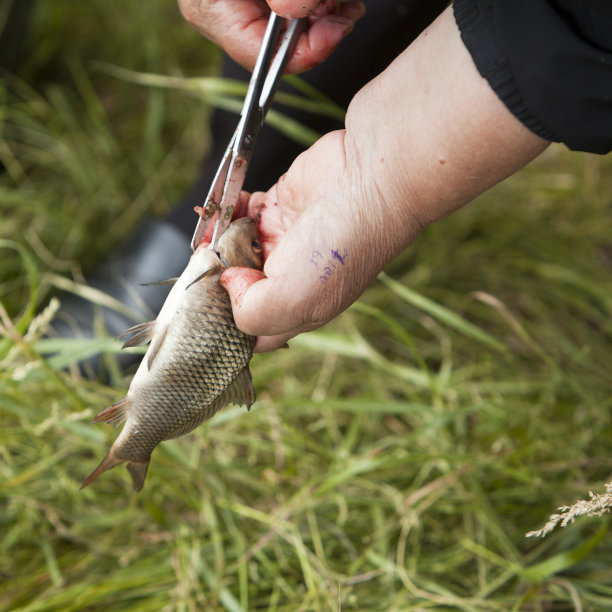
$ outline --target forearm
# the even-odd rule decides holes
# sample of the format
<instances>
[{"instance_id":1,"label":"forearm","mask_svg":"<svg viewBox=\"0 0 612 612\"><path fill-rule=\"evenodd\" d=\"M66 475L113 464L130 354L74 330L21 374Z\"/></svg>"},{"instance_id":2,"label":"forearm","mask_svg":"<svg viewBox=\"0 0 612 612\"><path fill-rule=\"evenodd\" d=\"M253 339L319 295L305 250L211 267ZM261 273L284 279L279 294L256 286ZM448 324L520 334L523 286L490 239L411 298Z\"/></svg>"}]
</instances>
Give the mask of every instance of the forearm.
<instances>
[{"instance_id":1,"label":"forearm","mask_svg":"<svg viewBox=\"0 0 612 612\"><path fill-rule=\"evenodd\" d=\"M462 42L450 7L403 53L378 77L359 92L351 104L347 113L345 143L348 173L355 171L352 182L361 182L360 190L377 204L378 214L388 217L395 226L399 214L406 232L393 231L394 251L400 251L418 232L418 228L449 214L519 169L545 149L548 143L525 128L507 109L478 72Z\"/></svg>"}]
</instances>

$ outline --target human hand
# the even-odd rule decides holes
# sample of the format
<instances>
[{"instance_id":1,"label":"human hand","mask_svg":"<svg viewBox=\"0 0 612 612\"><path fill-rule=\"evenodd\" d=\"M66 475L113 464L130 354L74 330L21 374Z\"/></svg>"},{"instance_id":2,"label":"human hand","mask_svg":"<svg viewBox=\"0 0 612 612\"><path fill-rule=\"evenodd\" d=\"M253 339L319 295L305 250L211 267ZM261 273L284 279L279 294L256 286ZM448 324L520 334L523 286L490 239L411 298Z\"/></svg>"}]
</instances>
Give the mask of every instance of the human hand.
<instances>
[{"instance_id":1,"label":"human hand","mask_svg":"<svg viewBox=\"0 0 612 612\"><path fill-rule=\"evenodd\" d=\"M393 211L368 186L372 182L363 179L363 171L342 130L328 134L296 159L287 173L266 193L255 193L251 196L246 213L257 220L264 261L263 272L251 269L234 267L225 271L220 281L229 293L237 326L247 333L258 336L255 352L263 352L279 348L297 334L320 327L346 309L363 292L384 266L414 238L419 230L419 223L410 217L409 209Z\"/></svg>"},{"instance_id":2,"label":"human hand","mask_svg":"<svg viewBox=\"0 0 612 612\"><path fill-rule=\"evenodd\" d=\"M360 295L381 269L415 238L423 226L445 217L522 167L547 147L549 143L534 134L512 115L477 70L460 37L451 9L447 9L425 32L380 75L356 94L346 114L346 130L329 133L297 158L283 178L265 194L252 194L247 208L250 217L260 214L259 227L264 259L263 272L230 267L220 279L230 295L237 327L257 337L256 351L278 348L296 334L319 327L344 310Z\"/></svg>"},{"instance_id":3,"label":"human hand","mask_svg":"<svg viewBox=\"0 0 612 612\"><path fill-rule=\"evenodd\" d=\"M260 0L178 0L179 8L184 18L198 31L225 50L233 59L248 69L253 68L267 24L270 9L285 17L308 17L308 27L300 36L287 67L288 73L299 73L314 67L328 57L344 37L352 30L354 22L364 15L365 8L361 0L268 0L268 6Z\"/></svg>"}]
</instances>

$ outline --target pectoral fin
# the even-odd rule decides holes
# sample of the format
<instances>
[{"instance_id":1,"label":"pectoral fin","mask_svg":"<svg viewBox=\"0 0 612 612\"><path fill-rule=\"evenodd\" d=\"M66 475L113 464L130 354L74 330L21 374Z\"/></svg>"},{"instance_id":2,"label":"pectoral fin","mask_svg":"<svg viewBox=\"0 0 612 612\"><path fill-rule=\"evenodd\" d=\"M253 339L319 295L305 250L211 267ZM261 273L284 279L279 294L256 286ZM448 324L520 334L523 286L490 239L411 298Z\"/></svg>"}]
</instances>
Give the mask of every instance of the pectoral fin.
<instances>
[{"instance_id":1,"label":"pectoral fin","mask_svg":"<svg viewBox=\"0 0 612 612\"><path fill-rule=\"evenodd\" d=\"M176 283L179 277L173 277L173 278L162 280L144 283L140 283L140 286L146 287L149 286L155 286L172 285Z\"/></svg>"},{"instance_id":2,"label":"pectoral fin","mask_svg":"<svg viewBox=\"0 0 612 612\"><path fill-rule=\"evenodd\" d=\"M201 280L205 277L212 271L218 268L217 264L212 264L208 269L203 272L196 278L188 284L185 288L185 290L187 290L193 285Z\"/></svg>"},{"instance_id":3,"label":"pectoral fin","mask_svg":"<svg viewBox=\"0 0 612 612\"><path fill-rule=\"evenodd\" d=\"M165 325L155 336L147 352L147 366L149 370L150 370L167 336L168 330L168 325Z\"/></svg>"},{"instance_id":4,"label":"pectoral fin","mask_svg":"<svg viewBox=\"0 0 612 612\"><path fill-rule=\"evenodd\" d=\"M143 323L130 327L117 337L121 339L131 336L122 346L122 348L144 345L150 341L155 331L156 321L155 320Z\"/></svg>"}]
</instances>

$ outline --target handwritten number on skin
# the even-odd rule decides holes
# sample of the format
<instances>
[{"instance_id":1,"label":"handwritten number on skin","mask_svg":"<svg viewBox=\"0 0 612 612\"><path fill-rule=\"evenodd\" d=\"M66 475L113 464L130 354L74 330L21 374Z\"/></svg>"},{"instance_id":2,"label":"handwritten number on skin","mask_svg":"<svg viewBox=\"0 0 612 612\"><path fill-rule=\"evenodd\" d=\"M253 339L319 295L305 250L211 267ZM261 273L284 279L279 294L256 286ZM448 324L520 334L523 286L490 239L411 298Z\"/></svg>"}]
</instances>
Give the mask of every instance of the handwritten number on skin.
<instances>
[{"instance_id":1,"label":"handwritten number on skin","mask_svg":"<svg viewBox=\"0 0 612 612\"><path fill-rule=\"evenodd\" d=\"M330 277L334 275L336 271L345 265L345 261L349 254L346 249L339 248L335 249L330 249L326 255L317 250L312 251L310 262L314 269L320 272L319 282L326 283Z\"/></svg>"}]
</instances>

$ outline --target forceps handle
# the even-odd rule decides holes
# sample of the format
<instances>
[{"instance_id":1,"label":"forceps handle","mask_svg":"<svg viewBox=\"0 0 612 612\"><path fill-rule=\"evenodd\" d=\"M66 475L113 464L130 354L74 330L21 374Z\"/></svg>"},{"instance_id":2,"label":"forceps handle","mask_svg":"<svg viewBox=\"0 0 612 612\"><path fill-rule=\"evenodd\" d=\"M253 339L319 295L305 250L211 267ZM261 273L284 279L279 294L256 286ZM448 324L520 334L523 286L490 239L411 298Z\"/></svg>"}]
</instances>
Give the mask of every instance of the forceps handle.
<instances>
[{"instance_id":1,"label":"forceps handle","mask_svg":"<svg viewBox=\"0 0 612 612\"><path fill-rule=\"evenodd\" d=\"M298 38L304 28L305 20L295 18L290 20L279 44L275 54L269 66L265 79L261 85L258 105L261 113L261 125L270 106L275 93L279 85ZM274 21L282 23L282 19L278 15L274 13ZM278 34L276 38L278 41Z\"/></svg>"},{"instance_id":2,"label":"forceps handle","mask_svg":"<svg viewBox=\"0 0 612 612\"><path fill-rule=\"evenodd\" d=\"M238 154L251 152L254 143L249 136L254 136L263 122L264 116L259 102L264 85L269 76L275 50L283 20L275 13L271 12L258 56L249 83L242 109L239 123L234 136L234 150ZM247 130L252 133L247 135Z\"/></svg>"}]
</instances>

